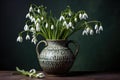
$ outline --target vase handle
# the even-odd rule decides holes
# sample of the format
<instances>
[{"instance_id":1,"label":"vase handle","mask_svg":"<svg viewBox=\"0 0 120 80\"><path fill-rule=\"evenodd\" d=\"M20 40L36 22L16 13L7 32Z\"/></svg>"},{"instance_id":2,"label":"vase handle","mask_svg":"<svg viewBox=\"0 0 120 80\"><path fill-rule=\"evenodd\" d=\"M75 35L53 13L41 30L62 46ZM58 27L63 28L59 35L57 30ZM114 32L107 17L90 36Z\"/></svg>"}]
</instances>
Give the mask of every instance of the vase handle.
<instances>
[{"instance_id":1,"label":"vase handle","mask_svg":"<svg viewBox=\"0 0 120 80\"><path fill-rule=\"evenodd\" d=\"M74 53L74 57L76 57L79 51L80 46L79 45L78 43L72 40L69 40L68 44L71 43L73 43L75 45L76 49Z\"/></svg>"},{"instance_id":2,"label":"vase handle","mask_svg":"<svg viewBox=\"0 0 120 80\"><path fill-rule=\"evenodd\" d=\"M42 40L38 42L36 46L36 51L38 60L39 62L40 55L39 57L40 54L39 49L39 45L42 43L44 43L46 47L48 45L47 41L43 40Z\"/></svg>"}]
</instances>

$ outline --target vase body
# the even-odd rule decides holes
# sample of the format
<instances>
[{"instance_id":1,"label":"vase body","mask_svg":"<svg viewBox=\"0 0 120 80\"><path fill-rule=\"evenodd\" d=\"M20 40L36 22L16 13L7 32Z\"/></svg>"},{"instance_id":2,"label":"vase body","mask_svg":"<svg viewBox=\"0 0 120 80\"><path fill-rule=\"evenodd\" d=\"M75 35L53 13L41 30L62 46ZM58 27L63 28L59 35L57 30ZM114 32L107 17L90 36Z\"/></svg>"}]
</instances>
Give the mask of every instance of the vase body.
<instances>
[{"instance_id":1,"label":"vase body","mask_svg":"<svg viewBox=\"0 0 120 80\"><path fill-rule=\"evenodd\" d=\"M68 45L70 42L66 40L58 40L56 41L50 40L46 41L42 41L45 42L46 46L41 52L38 56L38 58L40 65L43 70L44 71L48 74L54 75L58 75L67 73L72 66L73 63L77 54L77 53L74 54L68 46ZM78 50L77 51L78 53Z\"/></svg>"}]
</instances>

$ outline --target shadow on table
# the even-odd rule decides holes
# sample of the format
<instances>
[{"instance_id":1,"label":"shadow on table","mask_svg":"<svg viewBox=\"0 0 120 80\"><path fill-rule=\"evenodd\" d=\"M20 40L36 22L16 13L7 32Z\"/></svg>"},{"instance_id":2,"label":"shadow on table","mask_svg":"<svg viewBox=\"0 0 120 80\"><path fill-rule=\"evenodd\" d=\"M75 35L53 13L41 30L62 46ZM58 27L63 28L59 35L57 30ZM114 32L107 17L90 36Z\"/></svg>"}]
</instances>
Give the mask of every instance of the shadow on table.
<instances>
[{"instance_id":1,"label":"shadow on table","mask_svg":"<svg viewBox=\"0 0 120 80\"><path fill-rule=\"evenodd\" d=\"M66 77L69 76L67 77L71 76L69 77L80 76L85 76L90 75L88 76L92 75L96 75L109 74L113 74L117 73L115 74L119 73L120 75L120 72L118 71L71 71L63 75L59 75L62 77Z\"/></svg>"}]
</instances>

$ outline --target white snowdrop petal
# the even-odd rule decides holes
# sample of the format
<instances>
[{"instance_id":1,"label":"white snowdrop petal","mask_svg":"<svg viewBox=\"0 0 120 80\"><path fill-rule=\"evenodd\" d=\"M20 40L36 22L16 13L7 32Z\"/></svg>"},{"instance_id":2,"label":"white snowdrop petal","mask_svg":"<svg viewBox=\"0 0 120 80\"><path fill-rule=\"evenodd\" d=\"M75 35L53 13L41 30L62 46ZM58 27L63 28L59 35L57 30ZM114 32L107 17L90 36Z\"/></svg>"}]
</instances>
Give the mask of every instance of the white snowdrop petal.
<instances>
[{"instance_id":1,"label":"white snowdrop petal","mask_svg":"<svg viewBox=\"0 0 120 80\"><path fill-rule=\"evenodd\" d=\"M91 28L90 33L91 36L92 34L93 36L94 32Z\"/></svg>"},{"instance_id":2,"label":"white snowdrop petal","mask_svg":"<svg viewBox=\"0 0 120 80\"><path fill-rule=\"evenodd\" d=\"M100 34L100 31L98 30L96 30L96 34Z\"/></svg>"},{"instance_id":3,"label":"white snowdrop petal","mask_svg":"<svg viewBox=\"0 0 120 80\"><path fill-rule=\"evenodd\" d=\"M98 29L98 25L96 23L94 29L97 30Z\"/></svg>"},{"instance_id":4,"label":"white snowdrop petal","mask_svg":"<svg viewBox=\"0 0 120 80\"><path fill-rule=\"evenodd\" d=\"M33 9L32 6L30 6L29 11L30 13Z\"/></svg>"},{"instance_id":5,"label":"white snowdrop petal","mask_svg":"<svg viewBox=\"0 0 120 80\"><path fill-rule=\"evenodd\" d=\"M88 17L88 16L85 12L82 17L84 18L82 19L87 19Z\"/></svg>"},{"instance_id":6,"label":"white snowdrop petal","mask_svg":"<svg viewBox=\"0 0 120 80\"><path fill-rule=\"evenodd\" d=\"M51 25L51 30L55 29L54 28L54 25Z\"/></svg>"},{"instance_id":7,"label":"white snowdrop petal","mask_svg":"<svg viewBox=\"0 0 120 80\"><path fill-rule=\"evenodd\" d=\"M36 73L36 70L34 69L32 69L28 72L32 73Z\"/></svg>"},{"instance_id":8,"label":"white snowdrop petal","mask_svg":"<svg viewBox=\"0 0 120 80\"><path fill-rule=\"evenodd\" d=\"M71 27L72 27L72 22L69 22L68 26Z\"/></svg>"},{"instance_id":9,"label":"white snowdrop petal","mask_svg":"<svg viewBox=\"0 0 120 80\"><path fill-rule=\"evenodd\" d=\"M103 31L103 27L100 25L99 30L102 31Z\"/></svg>"},{"instance_id":10,"label":"white snowdrop petal","mask_svg":"<svg viewBox=\"0 0 120 80\"><path fill-rule=\"evenodd\" d=\"M29 12L26 16L26 18L30 18L30 14Z\"/></svg>"},{"instance_id":11,"label":"white snowdrop petal","mask_svg":"<svg viewBox=\"0 0 120 80\"><path fill-rule=\"evenodd\" d=\"M27 34L26 36L26 40L30 40L30 36Z\"/></svg>"},{"instance_id":12,"label":"white snowdrop petal","mask_svg":"<svg viewBox=\"0 0 120 80\"><path fill-rule=\"evenodd\" d=\"M48 28L48 23L47 24L46 22L45 27Z\"/></svg>"},{"instance_id":13,"label":"white snowdrop petal","mask_svg":"<svg viewBox=\"0 0 120 80\"><path fill-rule=\"evenodd\" d=\"M40 9L38 9L37 12L40 13Z\"/></svg>"},{"instance_id":14,"label":"white snowdrop petal","mask_svg":"<svg viewBox=\"0 0 120 80\"><path fill-rule=\"evenodd\" d=\"M31 41L32 42L35 44L37 43L37 41L36 37L33 37Z\"/></svg>"},{"instance_id":15,"label":"white snowdrop petal","mask_svg":"<svg viewBox=\"0 0 120 80\"><path fill-rule=\"evenodd\" d=\"M36 32L35 29L35 28L34 29L33 27L29 30L34 33Z\"/></svg>"},{"instance_id":16,"label":"white snowdrop petal","mask_svg":"<svg viewBox=\"0 0 120 80\"><path fill-rule=\"evenodd\" d=\"M42 15L41 20L44 20L44 17Z\"/></svg>"},{"instance_id":17,"label":"white snowdrop petal","mask_svg":"<svg viewBox=\"0 0 120 80\"><path fill-rule=\"evenodd\" d=\"M74 18L74 21L77 22L77 18Z\"/></svg>"},{"instance_id":18,"label":"white snowdrop petal","mask_svg":"<svg viewBox=\"0 0 120 80\"><path fill-rule=\"evenodd\" d=\"M18 36L17 38L17 42L23 42L23 40L22 36Z\"/></svg>"},{"instance_id":19,"label":"white snowdrop petal","mask_svg":"<svg viewBox=\"0 0 120 80\"><path fill-rule=\"evenodd\" d=\"M24 26L24 30L27 31L29 30L29 26L27 24Z\"/></svg>"},{"instance_id":20,"label":"white snowdrop petal","mask_svg":"<svg viewBox=\"0 0 120 80\"><path fill-rule=\"evenodd\" d=\"M40 31L40 26L38 22L36 25L36 31Z\"/></svg>"},{"instance_id":21,"label":"white snowdrop petal","mask_svg":"<svg viewBox=\"0 0 120 80\"><path fill-rule=\"evenodd\" d=\"M86 28L86 32L89 33L90 32L90 28L88 28L90 27Z\"/></svg>"},{"instance_id":22,"label":"white snowdrop petal","mask_svg":"<svg viewBox=\"0 0 120 80\"><path fill-rule=\"evenodd\" d=\"M41 73L36 74L36 77L39 78L44 78L45 76L45 74L41 72Z\"/></svg>"},{"instance_id":23,"label":"white snowdrop petal","mask_svg":"<svg viewBox=\"0 0 120 80\"><path fill-rule=\"evenodd\" d=\"M82 14L80 12L79 16L80 20L82 18Z\"/></svg>"},{"instance_id":24,"label":"white snowdrop petal","mask_svg":"<svg viewBox=\"0 0 120 80\"><path fill-rule=\"evenodd\" d=\"M63 23L63 26L66 26L67 24L67 22L65 20Z\"/></svg>"}]
</instances>

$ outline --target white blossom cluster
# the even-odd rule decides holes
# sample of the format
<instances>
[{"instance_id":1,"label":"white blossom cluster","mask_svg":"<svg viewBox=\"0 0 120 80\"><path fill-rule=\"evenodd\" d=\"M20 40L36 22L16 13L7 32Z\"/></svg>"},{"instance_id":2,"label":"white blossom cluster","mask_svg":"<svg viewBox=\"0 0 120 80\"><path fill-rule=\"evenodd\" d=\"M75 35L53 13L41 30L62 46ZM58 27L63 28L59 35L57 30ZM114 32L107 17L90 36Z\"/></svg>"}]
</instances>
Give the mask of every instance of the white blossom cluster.
<instances>
[{"instance_id":1,"label":"white blossom cluster","mask_svg":"<svg viewBox=\"0 0 120 80\"><path fill-rule=\"evenodd\" d=\"M22 74L26 76L38 78L42 79L40 78L45 78L45 74L43 72L39 72L39 73L34 69L30 69L29 71L25 71L23 68L22 70L17 67L16 66L16 70Z\"/></svg>"},{"instance_id":2,"label":"white blossom cluster","mask_svg":"<svg viewBox=\"0 0 120 80\"><path fill-rule=\"evenodd\" d=\"M69 18L67 16L67 20L68 18L69 20L67 21L65 16L63 15L60 16L59 21L60 21L64 22L62 23L64 27L65 26L68 30L70 28L74 29L74 23L77 23L79 18L79 20L85 20L89 17L88 16L86 12L79 12L78 16L76 17L77 16L73 17L72 15L72 12L68 11L70 12L67 12L67 13L69 17ZM73 18L74 18L74 21L71 20Z\"/></svg>"},{"instance_id":3,"label":"white blossom cluster","mask_svg":"<svg viewBox=\"0 0 120 80\"><path fill-rule=\"evenodd\" d=\"M100 31L103 31L103 29L102 25L98 26L98 24L95 24L94 29L93 31L93 29L89 27L85 28L82 33L82 35L89 35L87 34L93 35L94 34L94 30L95 30L96 35L97 34L100 34Z\"/></svg>"},{"instance_id":4,"label":"white blossom cluster","mask_svg":"<svg viewBox=\"0 0 120 80\"><path fill-rule=\"evenodd\" d=\"M28 32L27 31L33 32L32 33L33 35L31 41L32 42L35 44L36 44L38 40L37 39L35 35L36 33L36 31L40 31L40 22L44 20L44 17L42 15L40 18L36 18L29 13L34 12L33 11L33 7L31 6L30 5L29 12L28 14L27 12L26 18L29 18L31 22L33 22L35 26L36 27L31 27L26 23L24 27L24 31ZM21 35L19 35L17 39L18 42L23 42L23 39ZM25 39L28 40L30 40L30 36L31 35L27 34ZM38 9L37 12L40 13L40 9Z\"/></svg>"},{"instance_id":5,"label":"white blossom cluster","mask_svg":"<svg viewBox=\"0 0 120 80\"><path fill-rule=\"evenodd\" d=\"M43 6L35 7L35 8L31 6L30 5L29 11L26 16L27 19L29 19L26 23L23 30L19 35L17 38L17 42L23 42L23 38L22 35L25 31L27 33L25 38L26 40L30 40L31 39L31 42L35 44L36 44L38 40L37 41L37 36L40 35L44 37L46 39L65 39L75 32L79 30L83 30L82 33L82 35L93 35L94 33L99 34L100 34L101 31L103 31L103 28L100 21L88 21L88 16L86 12L82 10L75 13L76 12L71 11L70 7L68 6L65 10L61 12L61 16L57 19L54 17L50 15L49 17L47 14L47 12L46 12L44 7ZM29 32L30 33L32 33L32 37L31 38ZM94 24L95 26L93 27L90 25Z\"/></svg>"}]
</instances>

